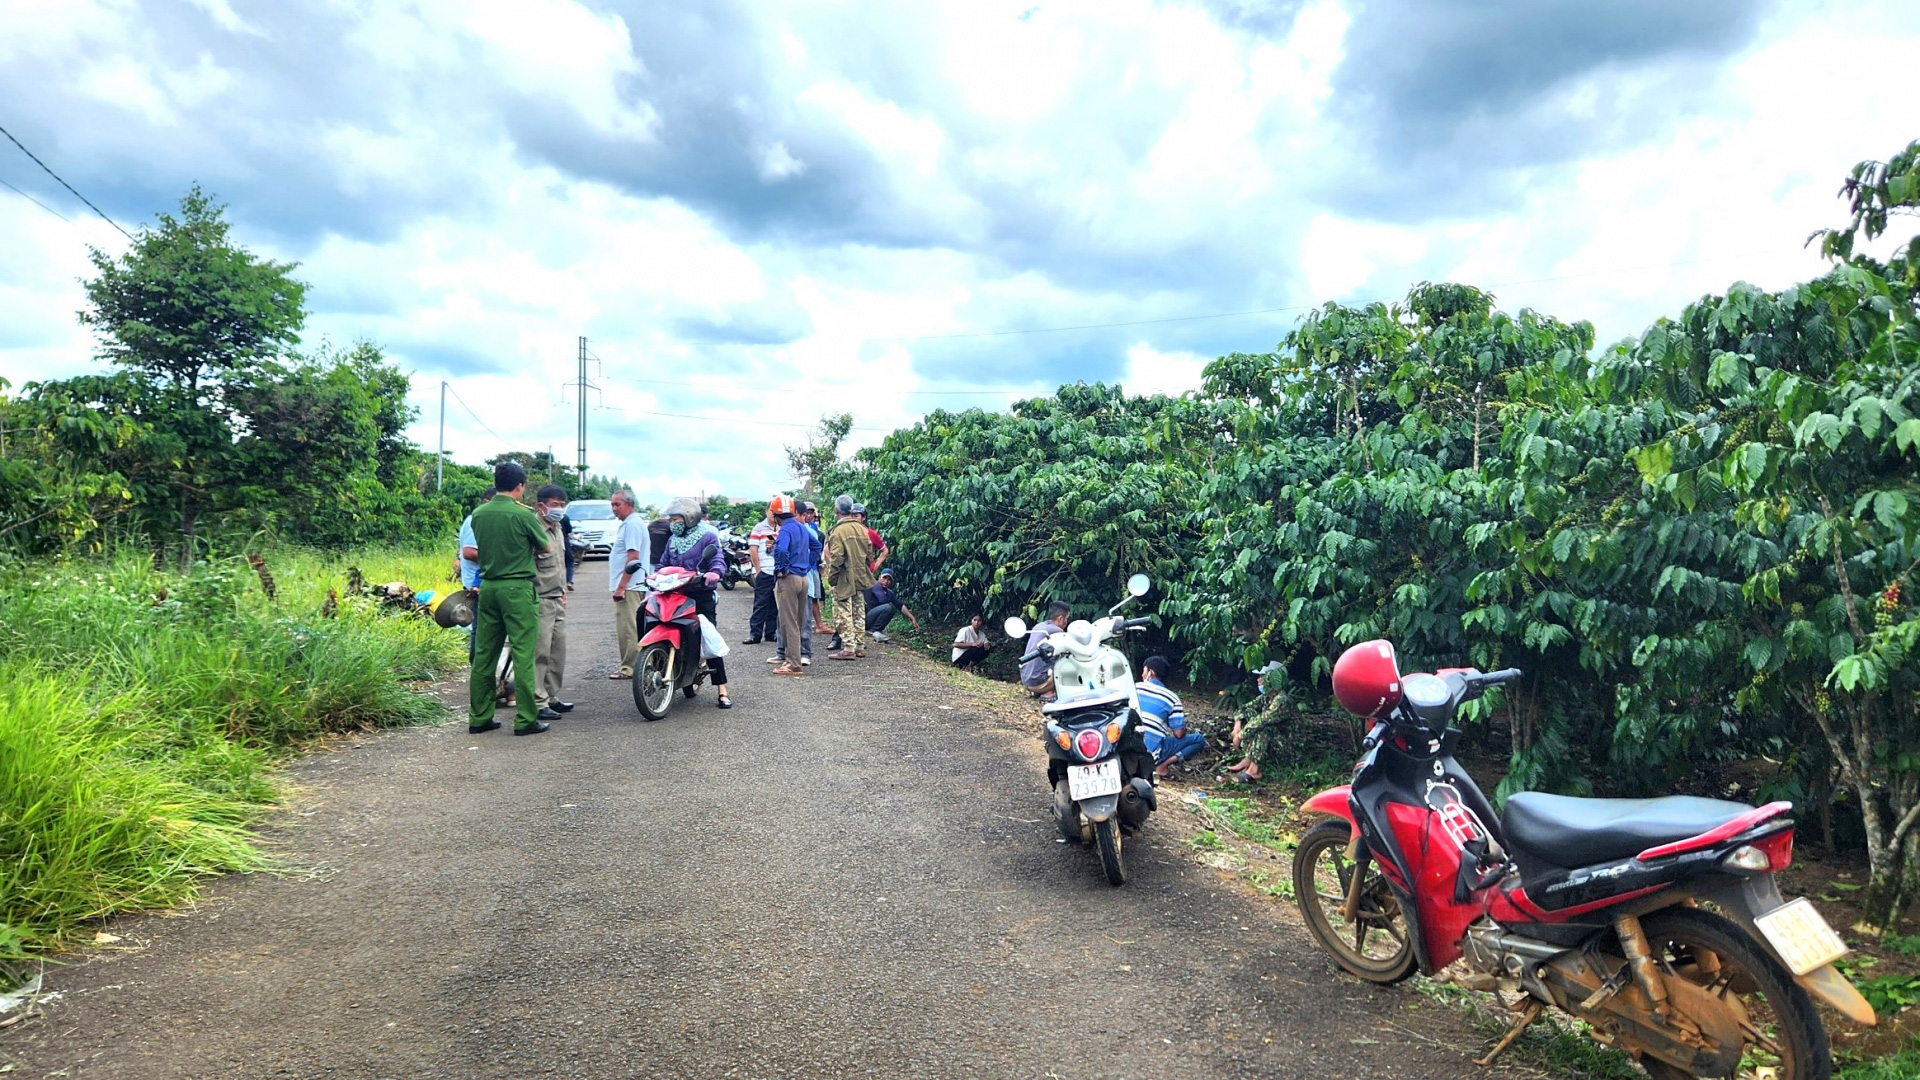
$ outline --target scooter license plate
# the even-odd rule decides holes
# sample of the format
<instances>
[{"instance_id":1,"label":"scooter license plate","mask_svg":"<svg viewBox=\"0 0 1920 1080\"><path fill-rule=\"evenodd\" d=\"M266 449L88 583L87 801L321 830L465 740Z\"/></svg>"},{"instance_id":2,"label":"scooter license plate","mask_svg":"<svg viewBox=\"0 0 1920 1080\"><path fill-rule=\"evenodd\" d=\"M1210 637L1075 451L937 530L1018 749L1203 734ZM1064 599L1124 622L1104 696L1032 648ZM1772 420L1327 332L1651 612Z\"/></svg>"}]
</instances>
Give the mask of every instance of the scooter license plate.
<instances>
[{"instance_id":1,"label":"scooter license plate","mask_svg":"<svg viewBox=\"0 0 1920 1080\"><path fill-rule=\"evenodd\" d=\"M1117 793L1121 790L1120 763L1116 757L1096 764L1080 766L1068 766L1069 795L1076 801Z\"/></svg>"},{"instance_id":2,"label":"scooter license plate","mask_svg":"<svg viewBox=\"0 0 1920 1080\"><path fill-rule=\"evenodd\" d=\"M1850 949L1809 900L1801 897L1756 918L1754 922L1795 976L1805 975L1843 957Z\"/></svg>"}]
</instances>

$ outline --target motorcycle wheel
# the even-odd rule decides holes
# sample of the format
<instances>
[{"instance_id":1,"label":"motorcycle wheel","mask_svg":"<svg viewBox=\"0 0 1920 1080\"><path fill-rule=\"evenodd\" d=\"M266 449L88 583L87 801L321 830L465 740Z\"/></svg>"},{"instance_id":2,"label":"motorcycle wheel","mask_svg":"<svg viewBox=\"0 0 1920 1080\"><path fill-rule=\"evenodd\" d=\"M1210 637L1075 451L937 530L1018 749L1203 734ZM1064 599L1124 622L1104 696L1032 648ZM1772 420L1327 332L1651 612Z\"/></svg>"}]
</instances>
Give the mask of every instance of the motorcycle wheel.
<instances>
[{"instance_id":1,"label":"motorcycle wheel","mask_svg":"<svg viewBox=\"0 0 1920 1080\"><path fill-rule=\"evenodd\" d=\"M636 661L634 674L631 680L634 701L642 716L649 721L658 721L666 716L673 699L673 686L667 681L667 669L671 653L670 647L663 642L656 642L642 648Z\"/></svg>"},{"instance_id":2,"label":"motorcycle wheel","mask_svg":"<svg viewBox=\"0 0 1920 1080\"><path fill-rule=\"evenodd\" d=\"M1746 1041L1735 1080L1829 1080L1832 1067L1829 1040L1812 999L1777 961L1732 921L1698 908L1675 907L1644 917L1642 923L1656 959L1663 969L1736 1003L1747 1014L1742 1026ZM1693 1074L1647 1056L1641 1063L1653 1080L1684 1080Z\"/></svg>"},{"instance_id":3,"label":"motorcycle wheel","mask_svg":"<svg viewBox=\"0 0 1920 1080\"><path fill-rule=\"evenodd\" d=\"M733 591L736 587L737 582L732 576L728 576L722 579L721 586L728 591Z\"/></svg>"},{"instance_id":4,"label":"motorcycle wheel","mask_svg":"<svg viewBox=\"0 0 1920 1080\"><path fill-rule=\"evenodd\" d=\"M1414 972L1416 959L1406 924L1407 917L1390 885L1371 861L1358 867L1345 856L1352 829L1344 820L1331 819L1314 826L1301 839L1294 854L1293 875L1295 898L1311 935L1342 969L1370 983L1389 984L1404 980ZM1362 899L1355 921L1349 922L1341 914L1350 881L1355 873L1361 874Z\"/></svg>"},{"instance_id":5,"label":"motorcycle wheel","mask_svg":"<svg viewBox=\"0 0 1920 1080\"><path fill-rule=\"evenodd\" d=\"M1125 881L1127 873L1122 846L1123 842L1115 818L1094 823L1093 830L1103 869L1110 886L1121 886Z\"/></svg>"}]
</instances>

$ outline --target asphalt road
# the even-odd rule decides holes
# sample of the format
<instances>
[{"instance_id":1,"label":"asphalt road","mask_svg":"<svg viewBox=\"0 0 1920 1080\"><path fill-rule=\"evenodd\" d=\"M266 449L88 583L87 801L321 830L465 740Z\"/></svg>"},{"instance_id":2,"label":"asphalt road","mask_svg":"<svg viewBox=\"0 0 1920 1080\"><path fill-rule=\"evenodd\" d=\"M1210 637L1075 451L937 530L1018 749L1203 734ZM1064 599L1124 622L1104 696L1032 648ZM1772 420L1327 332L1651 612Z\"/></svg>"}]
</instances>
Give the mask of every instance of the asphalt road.
<instances>
[{"instance_id":1,"label":"asphalt road","mask_svg":"<svg viewBox=\"0 0 1920 1080\"><path fill-rule=\"evenodd\" d=\"M468 736L462 723L376 735L306 758L292 770L300 793L269 837L294 872L216 880L208 901L176 917L121 918L106 928L124 941L49 973L46 1015L0 1033L0 1072L11 1076L412 1078L529 1077L1485 1077L1466 1060L1478 1040L1404 990L1378 990L1334 974L1286 911L1197 863L1172 824L1154 821L1128 851L1135 878L1118 890L1105 884L1091 851L1057 844L1046 816L1042 757L1028 720L890 646L855 664L820 659L801 680L770 677L764 647L738 646L732 660L736 709L717 711L711 688L655 725L639 720L626 683L611 681L611 613L590 563L573 602L571 695L579 708L543 737ZM749 593L722 594L722 630L741 638Z\"/></svg>"}]
</instances>

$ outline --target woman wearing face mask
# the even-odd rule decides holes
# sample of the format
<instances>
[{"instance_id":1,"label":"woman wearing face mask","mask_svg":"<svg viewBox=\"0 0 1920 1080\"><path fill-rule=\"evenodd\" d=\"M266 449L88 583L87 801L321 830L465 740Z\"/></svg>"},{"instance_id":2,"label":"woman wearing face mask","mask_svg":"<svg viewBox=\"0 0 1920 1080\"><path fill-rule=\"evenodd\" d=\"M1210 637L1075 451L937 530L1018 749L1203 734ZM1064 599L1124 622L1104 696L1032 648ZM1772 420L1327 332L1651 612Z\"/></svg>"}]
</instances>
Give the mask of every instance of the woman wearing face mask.
<instances>
[{"instance_id":1,"label":"woman wearing face mask","mask_svg":"<svg viewBox=\"0 0 1920 1080\"><path fill-rule=\"evenodd\" d=\"M717 623L715 589L726 571L725 556L717 531L703 520L703 509L697 500L684 497L674 499L667 508L668 539L658 562L659 567L676 566L704 576L701 584L688 589L686 594L694 598L697 613ZM724 660L716 657L707 661L717 692L719 708L732 708Z\"/></svg>"}]
</instances>

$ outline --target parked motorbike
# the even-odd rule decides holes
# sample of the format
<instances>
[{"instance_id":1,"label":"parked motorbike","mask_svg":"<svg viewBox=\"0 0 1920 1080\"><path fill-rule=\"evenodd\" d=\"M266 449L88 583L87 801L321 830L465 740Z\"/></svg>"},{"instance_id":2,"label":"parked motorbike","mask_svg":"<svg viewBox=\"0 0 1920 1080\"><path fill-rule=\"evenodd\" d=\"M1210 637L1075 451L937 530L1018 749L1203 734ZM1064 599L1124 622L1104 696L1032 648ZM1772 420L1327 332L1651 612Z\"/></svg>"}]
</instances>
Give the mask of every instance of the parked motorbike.
<instances>
[{"instance_id":1,"label":"parked motorbike","mask_svg":"<svg viewBox=\"0 0 1920 1080\"><path fill-rule=\"evenodd\" d=\"M1595 1040L1626 1050L1655 1078L1710 1077L1824 1080L1832 1071L1828 1038L1814 1004L1817 998L1858 1024L1875 1024L1874 1010L1832 965L1848 948L1806 898L1786 900L1774 879L1791 862L1794 827L1786 801L1760 806L1684 796L1644 799L1585 799L1538 793L1515 793L1499 815L1452 755L1460 733L1450 725L1459 707L1522 673L1458 668L1401 676L1392 644L1372 640L1349 649L1334 666L1333 689L1343 708L1375 721L1352 781L1313 797L1302 810L1327 816L1300 839L1293 864L1296 898L1312 936L1343 970L1375 983L1393 983L1418 971L1430 975L1464 956L1473 987L1517 996L1512 1027L1479 1064L1489 1064L1550 1006L1584 1021Z\"/></svg>"},{"instance_id":2,"label":"parked motorbike","mask_svg":"<svg viewBox=\"0 0 1920 1080\"><path fill-rule=\"evenodd\" d=\"M683 568L669 566L658 569L645 578L646 597L639 616L639 646L631 683L635 704L644 718L652 722L665 718L677 690L689 698L696 696L699 686L711 677L702 653L703 633L694 598L686 591L701 582L701 576ZM639 573L641 564L635 563L627 567L630 574Z\"/></svg>"},{"instance_id":3,"label":"parked motorbike","mask_svg":"<svg viewBox=\"0 0 1920 1080\"><path fill-rule=\"evenodd\" d=\"M1153 760L1142 734L1129 658L1106 642L1125 632L1151 624L1151 618L1121 619L1116 613L1152 587L1148 576L1137 573L1126 583L1129 595L1097 621L1076 620L1044 640L1020 662L1040 657L1051 663L1057 699L1043 706L1045 744L1048 754L1048 780L1053 792L1052 812L1063 839L1096 845L1108 883L1121 886L1127 877L1123 840L1137 831L1157 805L1153 781ZM1003 625L1008 636L1024 641L1030 631L1024 621L1014 616Z\"/></svg>"},{"instance_id":4,"label":"parked motorbike","mask_svg":"<svg viewBox=\"0 0 1920 1080\"><path fill-rule=\"evenodd\" d=\"M753 579L753 557L748 540L740 537L730 536L725 541L725 555L726 571L720 583L723 588L730 591L742 582L751 584Z\"/></svg>"}]
</instances>

